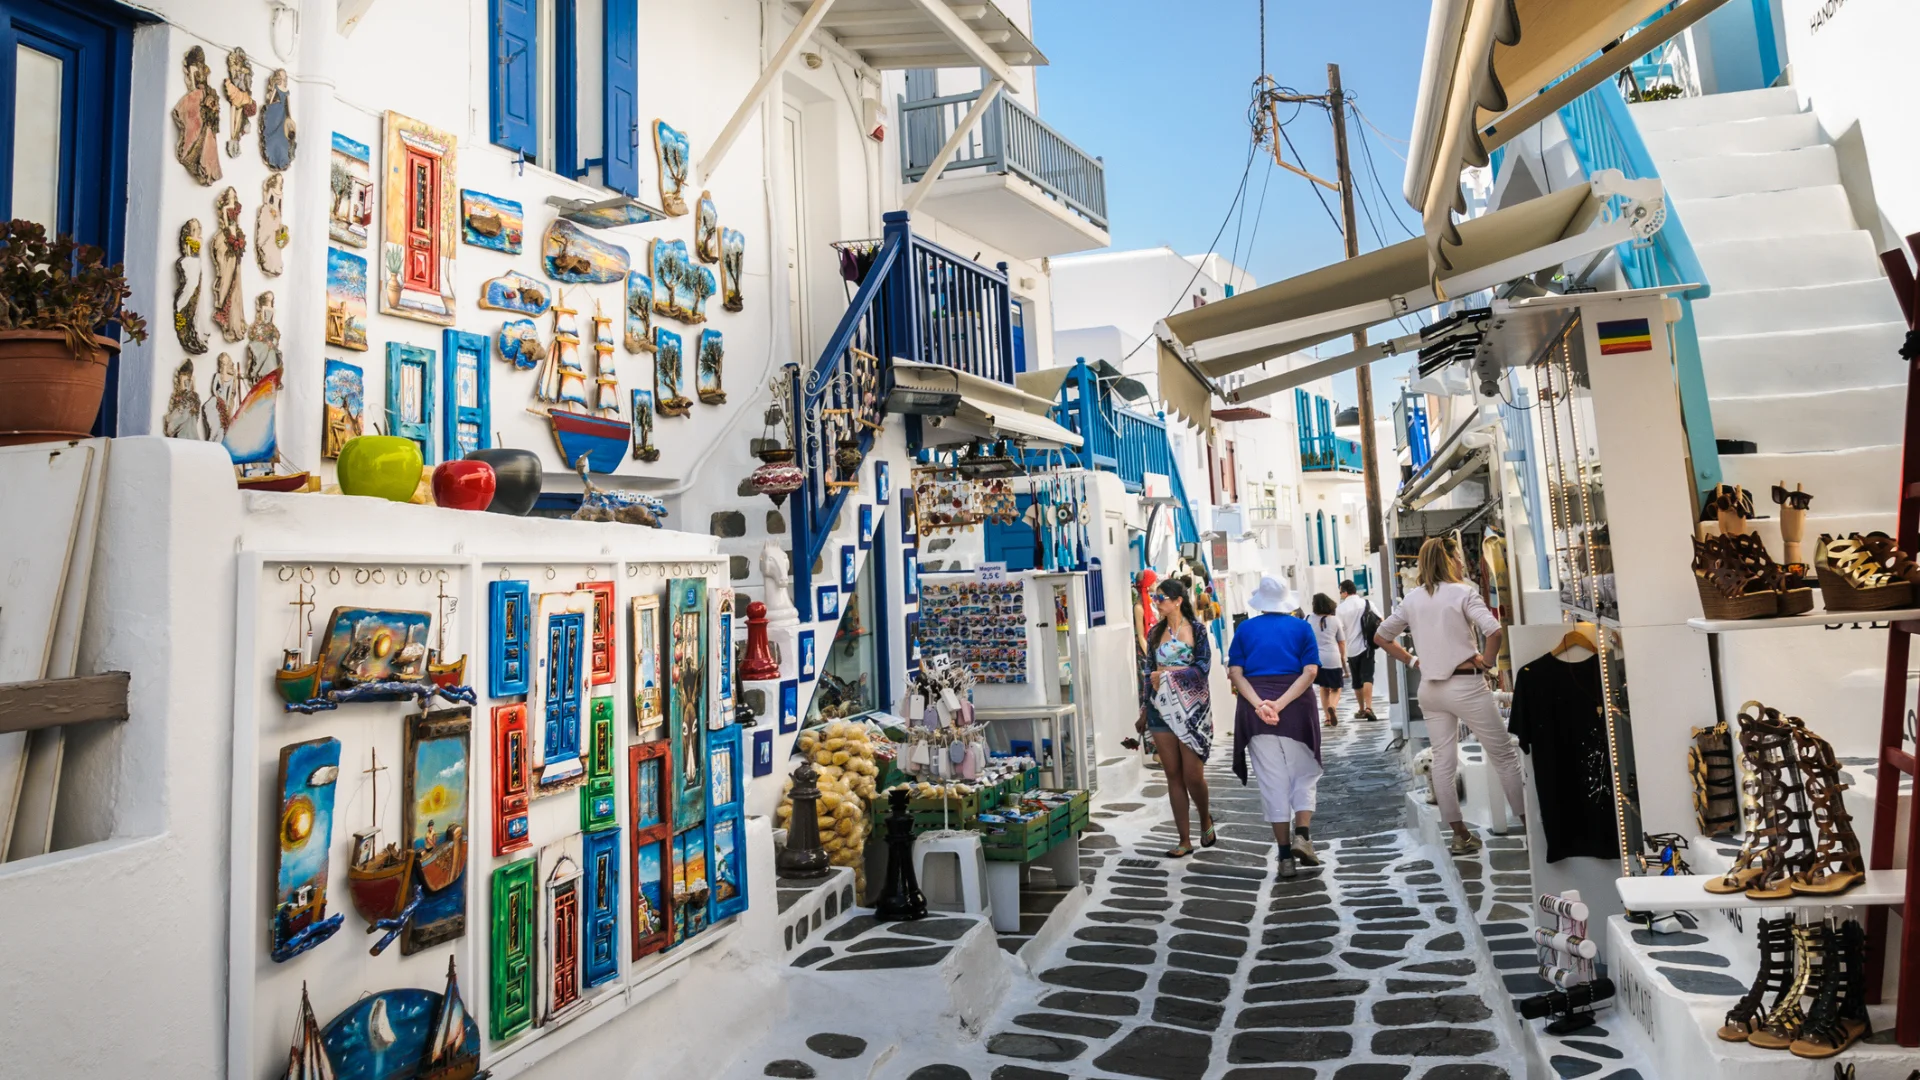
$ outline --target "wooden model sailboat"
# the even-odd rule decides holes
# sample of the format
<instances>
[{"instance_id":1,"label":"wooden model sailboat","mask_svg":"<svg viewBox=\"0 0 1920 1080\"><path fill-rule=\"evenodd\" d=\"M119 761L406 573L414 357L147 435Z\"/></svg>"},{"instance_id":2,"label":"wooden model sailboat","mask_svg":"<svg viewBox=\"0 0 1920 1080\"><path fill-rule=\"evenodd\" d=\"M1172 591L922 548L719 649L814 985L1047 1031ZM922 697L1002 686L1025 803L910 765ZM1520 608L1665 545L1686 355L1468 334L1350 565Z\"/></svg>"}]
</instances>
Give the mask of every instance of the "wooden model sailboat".
<instances>
[{"instance_id":1,"label":"wooden model sailboat","mask_svg":"<svg viewBox=\"0 0 1920 1080\"><path fill-rule=\"evenodd\" d=\"M373 924L396 917L405 907L414 859L411 849L396 842L389 843L383 848L379 843L377 775L383 768L378 764L375 750L368 771L372 778L372 828L353 833L353 853L348 872L349 891L354 907L369 924L368 933L377 928Z\"/></svg>"},{"instance_id":2,"label":"wooden model sailboat","mask_svg":"<svg viewBox=\"0 0 1920 1080\"><path fill-rule=\"evenodd\" d=\"M297 585L297 600L291 603L296 609L296 632L302 634L297 648L283 650L282 668L275 672L276 687L286 702L304 702L317 696L323 664L321 658L317 656L310 661L305 660L313 635L310 612L315 605L304 582Z\"/></svg>"},{"instance_id":3,"label":"wooden model sailboat","mask_svg":"<svg viewBox=\"0 0 1920 1080\"><path fill-rule=\"evenodd\" d=\"M303 981L300 1007L285 1076L286 1080L334 1080L335 1072L323 1042L321 1030L312 1011L306 985Z\"/></svg>"},{"instance_id":4,"label":"wooden model sailboat","mask_svg":"<svg viewBox=\"0 0 1920 1080\"><path fill-rule=\"evenodd\" d=\"M557 445L567 464L577 467L584 457L591 472L612 473L626 457L632 426L620 418L619 389L613 358L612 320L596 310L593 320L596 359L595 390L590 404L574 309L564 307L562 300L556 300L553 342L535 395L550 420Z\"/></svg>"},{"instance_id":5,"label":"wooden model sailboat","mask_svg":"<svg viewBox=\"0 0 1920 1080\"><path fill-rule=\"evenodd\" d=\"M467 659L464 654L456 660L448 661L444 660L447 654L444 645L446 618L446 595L443 582L438 593L439 617L435 647L427 656L426 670L428 681L440 688L451 691L465 686L464 675Z\"/></svg>"},{"instance_id":6,"label":"wooden model sailboat","mask_svg":"<svg viewBox=\"0 0 1920 1080\"><path fill-rule=\"evenodd\" d=\"M454 960L450 955L446 986L417 1076L422 1080L471 1080L476 1074L479 1062L477 1052L467 1046L467 1012L459 992Z\"/></svg>"}]
</instances>

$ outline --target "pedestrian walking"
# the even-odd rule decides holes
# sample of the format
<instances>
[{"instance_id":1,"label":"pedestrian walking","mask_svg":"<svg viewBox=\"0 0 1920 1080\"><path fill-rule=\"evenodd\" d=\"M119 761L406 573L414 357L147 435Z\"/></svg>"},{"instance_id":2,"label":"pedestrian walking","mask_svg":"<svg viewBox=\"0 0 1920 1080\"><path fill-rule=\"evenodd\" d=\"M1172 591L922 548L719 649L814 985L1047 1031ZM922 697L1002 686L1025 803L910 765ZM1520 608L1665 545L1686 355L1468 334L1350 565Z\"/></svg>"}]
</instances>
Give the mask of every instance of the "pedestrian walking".
<instances>
[{"instance_id":1,"label":"pedestrian walking","mask_svg":"<svg viewBox=\"0 0 1920 1080\"><path fill-rule=\"evenodd\" d=\"M1292 616L1297 607L1287 586L1278 577L1264 576L1246 604L1256 614L1243 621L1236 630L1228 655L1229 677L1236 695L1232 768L1244 786L1248 778L1247 761L1251 758L1263 809L1279 847L1279 873L1284 879L1296 876L1298 864L1319 865L1309 834L1321 775L1320 734L1311 693L1321 657L1315 633L1305 620Z\"/></svg>"},{"instance_id":2,"label":"pedestrian walking","mask_svg":"<svg viewBox=\"0 0 1920 1080\"><path fill-rule=\"evenodd\" d=\"M1205 626L1198 621L1184 584L1170 577L1157 585L1151 595L1159 618L1147 639L1150 667L1141 687L1142 713L1135 730L1151 735L1166 778L1167 791L1180 842L1166 853L1168 858L1184 858L1192 853L1188 804L1198 812L1202 828L1202 846L1213 847L1217 841L1204 770L1212 742L1209 678L1213 653Z\"/></svg>"},{"instance_id":3,"label":"pedestrian walking","mask_svg":"<svg viewBox=\"0 0 1920 1080\"><path fill-rule=\"evenodd\" d=\"M1471 854L1482 846L1462 821L1456 788L1458 727L1463 722L1479 741L1496 772L1509 805L1523 822L1526 810L1523 775L1515 742L1506 730L1483 673L1495 665L1503 627L1474 587L1464 581L1464 567L1459 555L1444 538L1434 537L1424 542L1418 555L1416 584L1381 625L1373 640L1398 661L1412 665L1420 674L1418 697L1433 753L1432 777L1441 818L1454 834L1449 849L1455 855ZM1408 631L1420 655L1415 656L1395 640ZM1484 646L1475 648L1474 630L1484 635Z\"/></svg>"},{"instance_id":4,"label":"pedestrian walking","mask_svg":"<svg viewBox=\"0 0 1920 1080\"><path fill-rule=\"evenodd\" d=\"M1316 593L1312 601L1313 616L1309 619L1316 641L1319 664L1315 684L1319 689L1324 723L1330 728L1338 723L1337 707L1343 687L1347 650L1343 627L1337 616L1337 604L1325 593Z\"/></svg>"},{"instance_id":5,"label":"pedestrian walking","mask_svg":"<svg viewBox=\"0 0 1920 1080\"><path fill-rule=\"evenodd\" d=\"M1349 579L1339 582L1341 598L1337 606L1337 614L1341 623L1346 647L1347 674L1356 698L1356 720L1378 720L1371 708L1371 699L1374 670L1374 647L1370 630L1376 630L1380 620L1377 614L1372 614L1369 602L1359 595L1354 580Z\"/></svg>"}]
</instances>

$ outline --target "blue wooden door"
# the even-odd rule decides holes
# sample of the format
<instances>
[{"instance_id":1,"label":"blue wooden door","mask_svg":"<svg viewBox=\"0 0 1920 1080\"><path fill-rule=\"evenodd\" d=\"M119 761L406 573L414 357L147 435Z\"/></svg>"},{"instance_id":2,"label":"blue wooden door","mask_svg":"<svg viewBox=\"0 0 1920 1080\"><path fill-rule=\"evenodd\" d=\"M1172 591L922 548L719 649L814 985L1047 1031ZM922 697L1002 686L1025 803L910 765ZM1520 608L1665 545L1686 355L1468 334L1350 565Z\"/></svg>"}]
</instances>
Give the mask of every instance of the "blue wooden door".
<instances>
[{"instance_id":1,"label":"blue wooden door","mask_svg":"<svg viewBox=\"0 0 1920 1080\"><path fill-rule=\"evenodd\" d=\"M530 688L528 656L530 615L528 582L521 580L491 582L489 588L490 626L489 689L492 697L503 697L526 694Z\"/></svg>"},{"instance_id":2,"label":"blue wooden door","mask_svg":"<svg viewBox=\"0 0 1920 1080\"><path fill-rule=\"evenodd\" d=\"M584 965L584 984L589 987L600 985L617 977L618 912L619 908L619 829L610 828L584 834L583 841L585 892Z\"/></svg>"},{"instance_id":3,"label":"blue wooden door","mask_svg":"<svg viewBox=\"0 0 1920 1080\"><path fill-rule=\"evenodd\" d=\"M547 678L543 741L545 767L551 770L555 764L571 759L578 765L581 719L581 654L585 644L585 614L578 611L549 617Z\"/></svg>"},{"instance_id":4,"label":"blue wooden door","mask_svg":"<svg viewBox=\"0 0 1920 1080\"><path fill-rule=\"evenodd\" d=\"M423 464L435 464L432 436L434 399L433 390L434 359L433 350L398 342L387 342L387 361L386 409L389 434L411 439L421 447Z\"/></svg>"},{"instance_id":5,"label":"blue wooden door","mask_svg":"<svg viewBox=\"0 0 1920 1080\"><path fill-rule=\"evenodd\" d=\"M446 460L457 460L472 451L490 447L490 382L489 375L490 343L488 337L448 328L443 335L444 389L442 447Z\"/></svg>"}]
</instances>

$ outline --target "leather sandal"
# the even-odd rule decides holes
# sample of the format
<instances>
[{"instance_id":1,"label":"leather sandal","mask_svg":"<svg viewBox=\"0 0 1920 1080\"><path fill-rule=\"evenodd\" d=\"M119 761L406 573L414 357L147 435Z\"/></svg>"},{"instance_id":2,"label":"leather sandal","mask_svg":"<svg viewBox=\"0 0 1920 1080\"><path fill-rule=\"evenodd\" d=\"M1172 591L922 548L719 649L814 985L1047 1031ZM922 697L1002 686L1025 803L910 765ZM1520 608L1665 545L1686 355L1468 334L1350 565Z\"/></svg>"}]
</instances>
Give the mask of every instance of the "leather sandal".
<instances>
[{"instance_id":1,"label":"leather sandal","mask_svg":"<svg viewBox=\"0 0 1920 1080\"><path fill-rule=\"evenodd\" d=\"M1731 866L1722 877L1706 881L1703 886L1710 893L1723 895L1744 892L1757 883L1769 878L1780 861L1785 834L1775 821L1773 792L1774 774L1768 752L1777 751L1788 739L1772 737L1762 730L1765 707L1755 700L1744 703L1739 714L1741 755L1743 768L1742 799L1744 834L1743 843Z\"/></svg>"},{"instance_id":2,"label":"leather sandal","mask_svg":"<svg viewBox=\"0 0 1920 1080\"><path fill-rule=\"evenodd\" d=\"M1795 895L1836 896L1865 883L1866 876L1859 843L1843 798L1848 785L1840 780L1840 767L1831 744L1803 726L1792 731L1808 800L1812 805L1812 814L1819 839L1808 866L1792 877L1790 888Z\"/></svg>"},{"instance_id":3,"label":"leather sandal","mask_svg":"<svg viewBox=\"0 0 1920 1080\"><path fill-rule=\"evenodd\" d=\"M1798 1036L1788 1048L1796 1057L1822 1059L1837 1055L1873 1031L1865 1002L1865 962L1864 933L1857 923L1849 921L1837 931L1827 929L1827 949L1812 1007L1808 1011Z\"/></svg>"},{"instance_id":4,"label":"leather sandal","mask_svg":"<svg viewBox=\"0 0 1920 1080\"><path fill-rule=\"evenodd\" d=\"M1788 1049L1799 1036L1806 1022L1806 1015L1800 1003L1809 990L1809 984L1825 965L1829 930L1822 924L1815 926L1798 925L1791 927L1794 968L1794 978L1769 1010L1760 1025L1749 1034L1747 1044L1762 1049Z\"/></svg>"},{"instance_id":5,"label":"leather sandal","mask_svg":"<svg viewBox=\"0 0 1920 1080\"><path fill-rule=\"evenodd\" d=\"M1814 563L1826 607L1830 611L1886 610L1906 605L1912 598L1912 585L1888 572L1874 555L1863 537L1857 533L1840 540L1823 533L1816 549Z\"/></svg>"},{"instance_id":6,"label":"leather sandal","mask_svg":"<svg viewBox=\"0 0 1920 1080\"><path fill-rule=\"evenodd\" d=\"M1745 1042L1759 1028L1767 1013L1766 998L1770 993L1777 1003L1790 984L1793 976L1790 920L1784 918L1759 920L1757 931L1759 966L1754 981L1745 994L1726 1014L1724 1024L1716 1033L1721 1040L1729 1042Z\"/></svg>"},{"instance_id":7,"label":"leather sandal","mask_svg":"<svg viewBox=\"0 0 1920 1080\"><path fill-rule=\"evenodd\" d=\"M1766 873L1752 883L1744 894L1754 900L1785 900L1793 895L1792 883L1812 867L1815 855L1810 808L1794 738L1805 727L1797 717L1782 718L1777 710L1762 707L1760 720L1755 723L1761 734L1763 753L1762 766L1769 774L1768 794L1765 807L1771 818L1764 832L1772 833L1771 857L1766 860Z\"/></svg>"}]
</instances>

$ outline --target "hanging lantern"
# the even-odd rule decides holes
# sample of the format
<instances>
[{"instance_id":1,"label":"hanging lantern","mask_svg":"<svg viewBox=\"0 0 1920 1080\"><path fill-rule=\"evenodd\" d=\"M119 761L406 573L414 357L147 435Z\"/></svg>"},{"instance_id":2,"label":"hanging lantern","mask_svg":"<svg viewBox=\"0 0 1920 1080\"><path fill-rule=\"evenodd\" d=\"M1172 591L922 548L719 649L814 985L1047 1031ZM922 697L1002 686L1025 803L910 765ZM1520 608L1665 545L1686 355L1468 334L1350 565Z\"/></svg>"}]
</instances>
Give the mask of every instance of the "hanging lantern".
<instances>
[{"instance_id":1,"label":"hanging lantern","mask_svg":"<svg viewBox=\"0 0 1920 1080\"><path fill-rule=\"evenodd\" d=\"M802 470L793 463L794 452L787 448L769 448L762 451L759 455L763 463L750 474L749 485L754 493L768 496L777 508L782 506L788 495L805 485L805 476Z\"/></svg>"}]
</instances>

